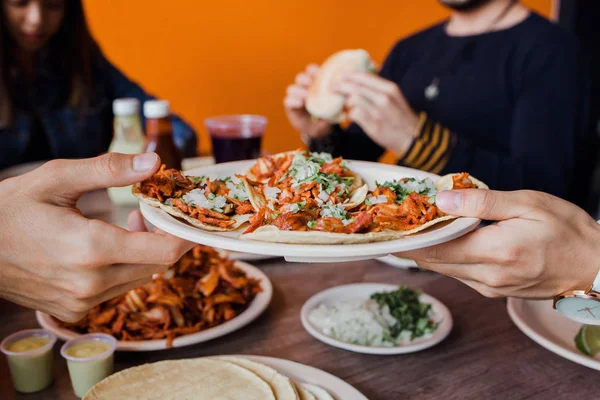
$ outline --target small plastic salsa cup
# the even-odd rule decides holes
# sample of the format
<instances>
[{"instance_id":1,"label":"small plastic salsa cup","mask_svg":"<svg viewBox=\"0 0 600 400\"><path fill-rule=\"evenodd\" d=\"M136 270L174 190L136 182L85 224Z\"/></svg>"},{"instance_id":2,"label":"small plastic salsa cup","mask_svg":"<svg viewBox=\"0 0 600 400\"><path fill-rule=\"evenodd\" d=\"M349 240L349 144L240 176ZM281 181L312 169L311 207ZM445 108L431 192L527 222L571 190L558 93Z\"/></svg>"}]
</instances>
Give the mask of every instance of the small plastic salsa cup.
<instances>
[{"instance_id":1,"label":"small plastic salsa cup","mask_svg":"<svg viewBox=\"0 0 600 400\"><path fill-rule=\"evenodd\" d=\"M14 333L5 338L0 345L0 350L6 355L14 386L17 391L23 393L32 393L40 391L50 386L53 381L53 347L57 339L53 333L42 329L34 329L30 330L25 330ZM29 338L37 339L37 346L27 346L26 343ZM14 346L18 342L24 346L20 346L22 350L15 351ZM40 345L39 339L46 343Z\"/></svg>"},{"instance_id":2,"label":"small plastic salsa cup","mask_svg":"<svg viewBox=\"0 0 600 400\"><path fill-rule=\"evenodd\" d=\"M96 384L112 374L114 369L114 351L116 350L117 340L112 336L100 333L93 333L79 336L66 342L61 349L61 356L66 359L72 385L75 394L81 398ZM88 350L101 351L95 355L94 352L89 353ZM76 355L72 350L77 350Z\"/></svg>"}]
</instances>

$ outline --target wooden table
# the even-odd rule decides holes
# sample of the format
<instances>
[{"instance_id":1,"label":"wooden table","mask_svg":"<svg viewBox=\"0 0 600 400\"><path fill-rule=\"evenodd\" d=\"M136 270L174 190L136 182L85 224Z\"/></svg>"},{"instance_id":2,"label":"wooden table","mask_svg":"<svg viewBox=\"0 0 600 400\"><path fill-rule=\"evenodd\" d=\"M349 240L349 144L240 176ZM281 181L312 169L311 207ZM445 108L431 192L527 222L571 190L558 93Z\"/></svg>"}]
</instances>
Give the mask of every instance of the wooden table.
<instances>
[{"instance_id":1,"label":"wooden table","mask_svg":"<svg viewBox=\"0 0 600 400\"><path fill-rule=\"evenodd\" d=\"M376 261L336 264L291 264L280 259L257 263L269 276L274 286L274 298L268 310L252 324L227 336L205 343L183 348L154 352L117 354L116 365L117 370L149 362L221 354L250 354L278 357L296 361L322 369L343 379L357 388L370 399L535 399L598 398L598 373L550 353L523 335L510 321L503 300L486 299L457 281L428 272L399 270ZM303 328L300 321L300 307L310 296L328 287L357 282L405 283L425 291L445 303L453 314L454 328L449 337L439 345L421 352L396 356L376 356L356 354L328 346L312 338ZM5 359L0 362L0 399L76 399L72 393L65 361L60 358L57 344L55 361L56 383L48 389L35 395L18 395L14 393ZM0 302L0 337L18 330L37 327L34 313L7 302Z\"/></svg>"},{"instance_id":2,"label":"wooden table","mask_svg":"<svg viewBox=\"0 0 600 400\"><path fill-rule=\"evenodd\" d=\"M530 340L513 325L507 313L504 300L486 299L460 282L429 272L397 269L375 261L333 264L292 264L279 259L253 263L265 271L274 284L274 297L268 310L252 324L236 332L209 342L183 348L143 353L116 353L116 370L150 362L222 354L250 354L284 358L316 367L336 375L354 386L372 400L419 399L574 399L591 399L599 397L598 373L554 355ZM328 346L312 338L303 328L300 321L300 308L310 296L329 287L358 282L377 282L403 284L422 289L445 303L451 311L454 319L454 329L447 339L433 348L413 354L394 356L377 356L356 354ZM42 392L26 396L14 393L5 357L0 362L0 399L74 399L65 362L60 356L57 344L55 364L56 380L53 386ZM38 327L33 312L0 299L0 338L19 330ZM108 210L95 207L101 218L123 225L128 209Z\"/></svg>"}]
</instances>

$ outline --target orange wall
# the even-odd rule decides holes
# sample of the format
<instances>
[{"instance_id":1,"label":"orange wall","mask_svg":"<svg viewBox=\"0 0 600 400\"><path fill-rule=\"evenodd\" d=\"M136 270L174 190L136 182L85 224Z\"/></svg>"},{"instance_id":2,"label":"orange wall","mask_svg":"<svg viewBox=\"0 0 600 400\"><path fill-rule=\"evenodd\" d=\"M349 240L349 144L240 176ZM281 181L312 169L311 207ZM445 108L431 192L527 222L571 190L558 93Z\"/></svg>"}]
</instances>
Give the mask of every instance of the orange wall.
<instances>
[{"instance_id":1,"label":"orange wall","mask_svg":"<svg viewBox=\"0 0 600 400\"><path fill-rule=\"evenodd\" d=\"M259 113L269 118L264 145L268 150L276 152L300 146L301 142L285 118L282 102L286 87L308 62L320 62L333 52L345 48L366 48L379 63L397 39L445 18L449 13L435 0L379 0L376 7L368 6L365 0L255 0L206 1L200 0L84 0L90 27L108 58L151 93L171 101L173 109L193 125L200 134L200 146L203 153L210 151L209 141L202 120L211 115L233 113ZM529 0L523 2L546 16L550 14L551 0Z\"/></svg>"}]
</instances>

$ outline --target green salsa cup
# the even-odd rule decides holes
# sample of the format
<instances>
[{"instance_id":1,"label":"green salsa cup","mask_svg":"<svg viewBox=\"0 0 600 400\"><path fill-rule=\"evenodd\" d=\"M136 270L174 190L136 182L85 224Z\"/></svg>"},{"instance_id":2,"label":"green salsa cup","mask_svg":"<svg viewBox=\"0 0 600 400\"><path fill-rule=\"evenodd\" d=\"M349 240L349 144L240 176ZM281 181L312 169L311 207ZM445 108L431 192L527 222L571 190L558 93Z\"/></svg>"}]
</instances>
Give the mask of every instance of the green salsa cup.
<instances>
[{"instance_id":1,"label":"green salsa cup","mask_svg":"<svg viewBox=\"0 0 600 400\"><path fill-rule=\"evenodd\" d=\"M0 345L0 350L6 355L14 386L17 391L23 393L32 393L40 391L50 386L53 381L53 347L57 339L53 333L42 329L31 329L17 332L5 338ZM36 337L47 339L49 341L42 346L26 351L10 351L11 345L23 339L31 338Z\"/></svg>"},{"instance_id":2,"label":"green salsa cup","mask_svg":"<svg viewBox=\"0 0 600 400\"><path fill-rule=\"evenodd\" d=\"M114 369L114 359L113 355L117 345L117 340L112 336L100 333L93 333L79 336L66 342L61 349L61 356L66 359L73 390L77 397L83 397L93 386L113 373ZM69 349L76 346L80 346L85 343L100 344L105 345L106 349L102 353L90 356L75 356L69 353Z\"/></svg>"}]
</instances>

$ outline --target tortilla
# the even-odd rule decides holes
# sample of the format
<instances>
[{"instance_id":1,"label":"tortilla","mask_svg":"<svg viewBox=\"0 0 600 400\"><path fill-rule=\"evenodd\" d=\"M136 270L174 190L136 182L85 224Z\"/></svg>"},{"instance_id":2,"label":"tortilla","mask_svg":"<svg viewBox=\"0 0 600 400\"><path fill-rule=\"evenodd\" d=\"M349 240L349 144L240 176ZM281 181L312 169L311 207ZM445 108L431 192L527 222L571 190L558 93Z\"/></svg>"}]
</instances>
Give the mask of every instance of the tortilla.
<instances>
[{"instance_id":1,"label":"tortilla","mask_svg":"<svg viewBox=\"0 0 600 400\"><path fill-rule=\"evenodd\" d=\"M84 396L83 400L143 399L148 400L178 400L182 399L199 400L277 400L269 385L255 374L246 369L232 363L213 359L201 358L172 361L164 361L140 366L124 370L110 376L97 384Z\"/></svg>"},{"instance_id":2,"label":"tortilla","mask_svg":"<svg viewBox=\"0 0 600 400\"><path fill-rule=\"evenodd\" d=\"M159 200L149 196L145 195L141 190L141 183L138 183L132 186L132 194L137 197L142 201L147 204L157 208L160 208L161 203L162 204Z\"/></svg>"},{"instance_id":3,"label":"tortilla","mask_svg":"<svg viewBox=\"0 0 600 400\"><path fill-rule=\"evenodd\" d=\"M319 118L334 123L339 123L346 118L345 113L347 97L331 89L332 83L339 81L342 74L348 72L365 72L377 70L367 51L362 49L355 50L342 50L332 55L322 64L319 72L314 79L308 90L306 98L306 110L314 117Z\"/></svg>"},{"instance_id":4,"label":"tortilla","mask_svg":"<svg viewBox=\"0 0 600 400\"><path fill-rule=\"evenodd\" d=\"M220 356L211 358L232 363L248 370L256 375L269 384L277 400L301 400L292 381L288 378L270 367L247 359L230 356Z\"/></svg>"},{"instance_id":5,"label":"tortilla","mask_svg":"<svg viewBox=\"0 0 600 400\"><path fill-rule=\"evenodd\" d=\"M350 198L348 202L342 204L342 207L346 209L351 209L360 206L365 200L368 194L369 190L368 185L364 184L353 191Z\"/></svg>"},{"instance_id":6,"label":"tortilla","mask_svg":"<svg viewBox=\"0 0 600 400\"><path fill-rule=\"evenodd\" d=\"M449 190L453 190L453 181L452 177L458 173L452 173L443 176L435 183L437 191ZM471 175L469 175L469 179L476 185L478 189L489 189L489 187L484 183Z\"/></svg>"},{"instance_id":7,"label":"tortilla","mask_svg":"<svg viewBox=\"0 0 600 400\"><path fill-rule=\"evenodd\" d=\"M334 398L324 389L318 386L312 384L304 383L306 384L302 384L302 387L308 391L314 396L316 400L334 400Z\"/></svg>"},{"instance_id":8,"label":"tortilla","mask_svg":"<svg viewBox=\"0 0 600 400\"><path fill-rule=\"evenodd\" d=\"M300 386L296 386L296 388L299 394L300 400L317 400L317 399L312 393Z\"/></svg>"},{"instance_id":9,"label":"tortilla","mask_svg":"<svg viewBox=\"0 0 600 400\"><path fill-rule=\"evenodd\" d=\"M279 243L298 244L356 244L390 240L403 236L400 231L394 231L388 230L380 232L357 233L351 234L316 231L283 231L272 225L266 225L261 227L250 233L241 235L241 239L248 240Z\"/></svg>"},{"instance_id":10,"label":"tortilla","mask_svg":"<svg viewBox=\"0 0 600 400\"><path fill-rule=\"evenodd\" d=\"M143 202L154 207L159 208L173 216L184 220L190 224L202 230L224 232L236 230L245 223L248 222L252 215L251 214L235 215L230 218L236 222L228 228L220 227L206 224L188 215L176 207L165 204L154 198L146 195L141 192L139 183L134 185L131 192Z\"/></svg>"},{"instance_id":11,"label":"tortilla","mask_svg":"<svg viewBox=\"0 0 600 400\"><path fill-rule=\"evenodd\" d=\"M258 192L248 181L245 177L243 180L245 188L249 198L249 200L253 207L257 212L263 207L267 206L268 203L266 198L262 195L258 193Z\"/></svg>"},{"instance_id":12,"label":"tortilla","mask_svg":"<svg viewBox=\"0 0 600 400\"><path fill-rule=\"evenodd\" d=\"M227 228L206 224L188 215L176 207L167 205L161 203L160 208L169 214L175 217L183 219L187 222L196 227L208 231L217 231L222 232L233 231L235 230L245 223L248 222L252 215L253 214L233 215L230 219L235 221L234 224Z\"/></svg>"}]
</instances>

